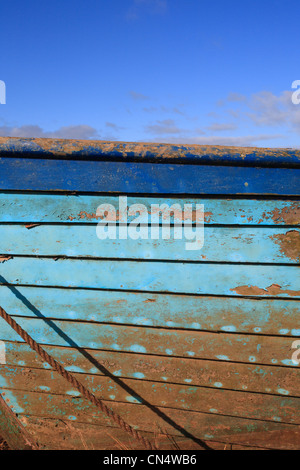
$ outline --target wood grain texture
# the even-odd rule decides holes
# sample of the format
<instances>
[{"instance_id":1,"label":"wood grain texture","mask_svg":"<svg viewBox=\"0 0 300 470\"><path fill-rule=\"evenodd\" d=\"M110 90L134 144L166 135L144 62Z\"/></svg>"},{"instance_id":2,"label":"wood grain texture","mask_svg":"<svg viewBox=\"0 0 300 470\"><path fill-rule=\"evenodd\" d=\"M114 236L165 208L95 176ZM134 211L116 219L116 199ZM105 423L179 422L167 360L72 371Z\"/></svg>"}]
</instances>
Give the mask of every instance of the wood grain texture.
<instances>
[{"instance_id":1,"label":"wood grain texture","mask_svg":"<svg viewBox=\"0 0 300 470\"><path fill-rule=\"evenodd\" d=\"M104 143L31 139L0 139L0 303L28 333L91 390L131 424L152 439L162 435L163 446L170 437L193 448L205 448L208 441L214 449L227 445L273 448L296 448L299 441L299 365L292 360L293 342L300 334L298 322L300 293L299 274L300 205L299 152L249 149L228 149L145 144ZM1 318L0 340L5 351L5 364L0 365L0 388L6 403L42 447L61 448L95 448L97 438L112 449L123 435L102 413L80 396L27 346ZM101 204L112 204L117 208L119 194L128 194L127 205L144 204L149 216L152 204L204 204L205 244L200 251L186 251L185 240L149 240L99 240L96 235L97 207ZM182 219L181 209L170 216L170 223L179 225ZM165 209L159 222L161 226L168 224L169 214ZM131 224L137 214L133 213L125 223ZM70 443L59 443L63 438Z\"/></svg>"},{"instance_id":2,"label":"wood grain texture","mask_svg":"<svg viewBox=\"0 0 300 470\"><path fill-rule=\"evenodd\" d=\"M278 195L295 196L299 195L300 170L288 168L254 168L250 167L166 164L157 164L147 163L68 160L31 158L0 158L0 190L63 191L124 193L157 194L219 194Z\"/></svg>"},{"instance_id":3,"label":"wood grain texture","mask_svg":"<svg viewBox=\"0 0 300 470\"><path fill-rule=\"evenodd\" d=\"M135 441L125 432L116 428L109 428L92 424L86 424L50 418L44 419L31 416L20 417L34 437L38 438L41 449L70 450L144 450L137 441ZM265 450L270 449L287 450L298 450L299 444L300 431L290 428L281 430L256 433L251 431L249 425L249 432L244 434L224 435L218 439L202 440L212 450ZM183 436L176 436L166 433L161 428L152 433L142 431L142 434L156 444L160 450L194 450L198 451L203 450L203 446L199 443L193 441Z\"/></svg>"},{"instance_id":4,"label":"wood grain texture","mask_svg":"<svg viewBox=\"0 0 300 470\"><path fill-rule=\"evenodd\" d=\"M208 387L212 389L217 389L221 388L230 390L256 392L275 395L290 396L300 396L299 385L299 371L295 368L285 368L274 366L225 362L218 360L205 360L189 358L181 358L169 356L159 356L110 351L100 351L88 349L82 350L72 348L53 346L43 346L46 350L50 354L70 372L93 375L103 375L127 379L145 380L155 382L169 383ZM43 363L39 356L24 343L6 342L6 362L9 367L26 367L32 369L47 369L47 364Z\"/></svg>"},{"instance_id":5,"label":"wood grain texture","mask_svg":"<svg viewBox=\"0 0 300 470\"><path fill-rule=\"evenodd\" d=\"M85 348L118 351L165 356L186 357L245 363L267 364L294 367L299 366L291 360L292 353L292 343L291 338L266 336L246 335L227 333L216 333L181 330L158 329L142 327L72 322L23 318L19 317L17 321L38 343L42 344L64 346L76 348ZM21 339L4 320L0 318L0 341L21 341Z\"/></svg>"},{"instance_id":6,"label":"wood grain texture","mask_svg":"<svg viewBox=\"0 0 300 470\"><path fill-rule=\"evenodd\" d=\"M204 221L206 225L258 225L277 226L286 225L293 226L300 225L300 201L279 200L231 199L209 199L205 197L192 198L187 196L176 197L138 196L127 197L128 208L134 204L143 204L151 214L151 205L156 204L160 206L166 204L170 207L175 204L179 204L184 210L184 204L191 204L195 208L197 204L204 204ZM0 222L47 223L70 223L74 224L81 223L89 224L99 222L96 212L98 207L102 204L111 204L119 208L119 196L81 195L60 195L55 193L47 194L36 193L32 194L14 192L10 193L0 193ZM166 210L162 210L161 223L163 225L168 214ZM171 212L170 223L180 222ZM135 216L128 216L128 224L133 220ZM117 223L119 221L117 212Z\"/></svg>"},{"instance_id":7,"label":"wood grain texture","mask_svg":"<svg viewBox=\"0 0 300 470\"><path fill-rule=\"evenodd\" d=\"M10 449L15 450L32 450L37 448L36 444L33 438L12 410L11 408L11 404L5 400L0 393L0 431L2 436L5 436L5 439Z\"/></svg>"},{"instance_id":8,"label":"wood grain texture","mask_svg":"<svg viewBox=\"0 0 300 470\"><path fill-rule=\"evenodd\" d=\"M130 233L131 227L126 227L129 232L127 239L121 240L116 229L116 239L98 239L96 226L53 225L41 225L29 229L24 225L0 225L0 235L1 239L0 248L2 254L19 255L56 256L103 258L132 259L202 261L250 263L275 263L298 264L300 257L300 230L279 228L247 228L210 227L203 230L203 248L195 250L187 250L189 240L182 230L182 239L175 239L173 227L168 234L162 234L160 229L159 239L151 239L151 226L143 230L148 239L132 239ZM140 233L141 228L137 228L136 233ZM163 236L171 238L164 240Z\"/></svg>"},{"instance_id":9,"label":"wood grain texture","mask_svg":"<svg viewBox=\"0 0 300 470\"><path fill-rule=\"evenodd\" d=\"M285 430L295 431L300 428L296 425L277 422L277 417L273 415L274 419L268 421L206 413L158 407L150 409L146 406L127 403L114 403L107 401L106 403L115 411L123 416L128 423L141 431L156 432L161 429L173 435L182 436L204 440L214 439L229 435L233 436L248 433ZM4 390L4 398L10 401L14 411L20 415L59 419L66 421L115 427L116 426L93 405L79 397L69 397L62 395L50 395L46 393L16 391Z\"/></svg>"},{"instance_id":10,"label":"wood grain texture","mask_svg":"<svg viewBox=\"0 0 300 470\"><path fill-rule=\"evenodd\" d=\"M15 257L2 260L0 280L0 284L16 284L104 289L179 293L261 297L265 296L295 298L300 298L299 271L298 266L260 265L247 265L246 269L244 265L233 264L187 263L179 262L173 263L145 261L62 259Z\"/></svg>"},{"instance_id":11,"label":"wood grain texture","mask_svg":"<svg viewBox=\"0 0 300 470\"><path fill-rule=\"evenodd\" d=\"M76 378L95 395L107 401L123 403L131 403L139 405L145 405L149 408L156 407L169 408L254 419L275 421L293 424L300 424L300 398L268 395L264 394L217 389L212 392L211 388L198 387L186 384L181 385L162 383L155 383L143 380L110 378L101 376L77 374ZM26 368L14 368L7 366L0 366L0 389L15 391L20 390L28 392L34 392L75 397L81 396L67 381L56 373L51 371Z\"/></svg>"},{"instance_id":12,"label":"wood grain texture","mask_svg":"<svg viewBox=\"0 0 300 470\"><path fill-rule=\"evenodd\" d=\"M22 286L8 286L0 285L1 306L12 315L38 318L85 321L116 324L122 324L194 330L262 334L300 337L300 331L295 321L300 315L300 303L295 300L284 299L221 297L145 293L137 292L81 290L63 288L51 288Z\"/></svg>"}]
</instances>

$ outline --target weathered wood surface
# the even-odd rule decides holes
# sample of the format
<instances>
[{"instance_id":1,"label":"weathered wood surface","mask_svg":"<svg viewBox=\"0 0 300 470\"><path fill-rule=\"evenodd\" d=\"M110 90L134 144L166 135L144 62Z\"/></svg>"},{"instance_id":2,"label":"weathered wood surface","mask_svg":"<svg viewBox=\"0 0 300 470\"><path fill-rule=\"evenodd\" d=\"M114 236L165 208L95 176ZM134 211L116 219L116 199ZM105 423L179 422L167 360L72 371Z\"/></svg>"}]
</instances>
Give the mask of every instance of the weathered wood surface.
<instances>
[{"instance_id":1,"label":"weathered wood surface","mask_svg":"<svg viewBox=\"0 0 300 470\"><path fill-rule=\"evenodd\" d=\"M154 143L114 142L108 141L90 140L30 138L0 137L0 155L8 157L15 156L21 157L58 158L65 158L70 159L81 158L87 160L91 159L112 161L116 159L123 161L171 161L185 163L195 162L199 163L228 164L263 166L289 166L300 167L300 151L295 149L283 149L243 147L192 145L181 145Z\"/></svg>"},{"instance_id":2,"label":"weathered wood surface","mask_svg":"<svg viewBox=\"0 0 300 470\"><path fill-rule=\"evenodd\" d=\"M2 284L16 284L54 286L103 289L202 294L241 296L264 296L300 298L299 271L298 266L262 265L243 265L177 262L173 263L150 261L146 262L140 261L63 259L18 257L2 260L0 282Z\"/></svg>"},{"instance_id":3,"label":"weathered wood surface","mask_svg":"<svg viewBox=\"0 0 300 470\"><path fill-rule=\"evenodd\" d=\"M65 420L46 419L29 416L22 416L21 419L34 437L38 438L41 449L90 450L122 450L143 449L138 442L133 440L128 434L116 428L110 428L89 424L77 423L73 421ZM252 432L245 434L225 435L217 440L202 441L204 445L200 442L198 443L182 436L175 436L171 434L164 433L162 429L158 429L152 433L142 431L142 434L156 444L160 450L195 450L200 451L207 447L212 450L282 450L286 449L295 450L299 450L300 431L288 429L276 431L270 431L258 433Z\"/></svg>"},{"instance_id":4,"label":"weathered wood surface","mask_svg":"<svg viewBox=\"0 0 300 470\"><path fill-rule=\"evenodd\" d=\"M164 430L173 438L199 447L208 440L215 449L229 443L239 446L259 446L270 448L297 448L299 441L299 365L292 360L293 342L300 334L298 321L300 290L298 273L300 208L299 203L299 152L247 149L193 148L147 144L96 143L11 139L0 139L0 239L0 304L61 363L133 425L154 439ZM1 320L0 337L5 349L5 364L0 365L0 387L8 404L20 417L27 430L38 438L42 448L64 448L95 447L101 437L109 449L124 437L105 417L58 376ZM144 204L149 216L152 204L204 204L205 246L197 252L184 249L185 240L99 240L96 235L97 207L101 204L113 204L117 210L119 193L128 194L127 205ZM171 225L181 223L182 211L170 216ZM167 208L160 219L160 226L168 223ZM137 214L132 214L126 222L131 223ZM58 440L71 438L67 445Z\"/></svg>"},{"instance_id":5,"label":"weathered wood surface","mask_svg":"<svg viewBox=\"0 0 300 470\"><path fill-rule=\"evenodd\" d=\"M277 364L281 366L298 367L291 358L293 352L291 348L292 344L291 338L285 337L279 337L235 334L231 333L215 333L183 330L157 329L145 327L140 327L64 321L33 319L18 317L17 321L38 343L71 347L107 350L146 354L152 354L165 356L186 357L236 362L264 364ZM0 341L21 341L21 339L4 320L0 318Z\"/></svg>"},{"instance_id":6,"label":"weathered wood surface","mask_svg":"<svg viewBox=\"0 0 300 470\"><path fill-rule=\"evenodd\" d=\"M112 351L80 350L72 348L53 346L42 346L50 354L70 372L93 375L105 375L111 377L144 380L158 382L207 387L214 389L223 389L254 392L276 395L289 396L300 396L299 383L299 371L295 368L286 369L272 365L262 365L225 362L218 360L206 360L165 356L146 355ZM6 342L6 365L13 367L25 367L33 369L50 369L31 348L27 345L22 343Z\"/></svg>"},{"instance_id":7,"label":"weathered wood surface","mask_svg":"<svg viewBox=\"0 0 300 470\"><path fill-rule=\"evenodd\" d=\"M288 423L293 424L300 424L300 402L299 398L277 396L255 393L217 389L212 393L211 388L198 387L189 385L179 385L163 383L154 383L150 381L130 379L119 379L92 375L74 374L79 381L97 396L107 401L123 403L143 404L151 408L152 406L166 408L180 409L222 415ZM35 392L56 395L64 395L74 397L80 396L79 392L73 389L67 381L56 373L51 371L17 367L0 366L0 390Z\"/></svg>"},{"instance_id":8,"label":"weathered wood surface","mask_svg":"<svg viewBox=\"0 0 300 470\"><path fill-rule=\"evenodd\" d=\"M0 158L0 190L62 191L120 193L131 194L135 193L144 194L209 194L278 195L295 196L299 195L300 179L300 170L289 168L266 168L258 167L193 165L144 163L134 162L94 161L24 158L13 157L9 158Z\"/></svg>"},{"instance_id":9,"label":"weathered wood surface","mask_svg":"<svg viewBox=\"0 0 300 470\"><path fill-rule=\"evenodd\" d=\"M297 264L300 259L300 230L279 228L260 228L208 227L203 232L203 248L196 250L187 250L185 244L189 241L182 232L182 239L174 239L174 229L170 229L170 239L163 239L161 232L158 239L151 239L151 227L142 230L147 239L130 239L130 231L127 239L121 241L116 230L116 239L98 239L96 226L72 225L41 225L29 229L24 225L13 225L0 225L1 252L10 255L68 256L76 257L131 259L170 260L252 263L278 263ZM141 228L138 228L135 232L140 232ZM131 230L130 225L127 230Z\"/></svg>"},{"instance_id":10,"label":"weathered wood surface","mask_svg":"<svg viewBox=\"0 0 300 470\"><path fill-rule=\"evenodd\" d=\"M4 436L7 443L12 450L32 450L37 448L36 444L30 434L26 429L22 423L11 409L9 402L6 402L0 392L0 433Z\"/></svg>"},{"instance_id":11,"label":"weathered wood surface","mask_svg":"<svg viewBox=\"0 0 300 470\"><path fill-rule=\"evenodd\" d=\"M266 335L300 336L300 330L296 320L300 315L300 305L298 300L266 298L247 298L185 295L96 290L80 290L64 288L51 288L24 286L10 286L0 285L1 306L12 315L41 318L68 320L73 320L146 326L208 331L218 331L244 333L252 333Z\"/></svg>"},{"instance_id":12,"label":"weathered wood surface","mask_svg":"<svg viewBox=\"0 0 300 470\"><path fill-rule=\"evenodd\" d=\"M272 414L273 420L268 421L206 413L153 406L151 409L145 405L139 405L127 403L106 402L109 406L138 430L154 432L161 428L170 434L205 440L214 439L228 435L245 434L245 433L287 430L296 431L300 429L298 425L279 422L276 415ZM61 419L65 421L101 425L109 427L117 427L114 423L93 405L80 397L73 397L62 395L55 395L44 393L4 390L3 394L5 399L9 401L14 412L20 415L25 415L47 418Z\"/></svg>"},{"instance_id":13,"label":"weathered wood surface","mask_svg":"<svg viewBox=\"0 0 300 470\"><path fill-rule=\"evenodd\" d=\"M204 196L200 198L181 197L177 198L151 196L143 197L138 195L133 197L127 197L127 203L128 207L134 204L142 204L147 208L149 216L151 212L151 205L156 204L160 206L166 203L169 207L178 203L183 210L185 204L192 204L193 208L198 204L204 204L204 221L206 225L234 225L251 226L256 225L279 226L284 225L291 226L300 225L300 202L291 200L279 200L231 199L209 199ZM84 195L80 194L74 195L67 194L61 195L55 193L49 194L5 193L0 191L0 222L49 223L83 223L87 224L100 222L97 216L97 208L102 204L111 204L119 208L119 200L117 196ZM181 217L170 213L170 223L181 223ZM161 225L168 221L168 209L162 210ZM136 216L128 216L129 224ZM119 215L117 211L117 223L119 220Z\"/></svg>"}]
</instances>

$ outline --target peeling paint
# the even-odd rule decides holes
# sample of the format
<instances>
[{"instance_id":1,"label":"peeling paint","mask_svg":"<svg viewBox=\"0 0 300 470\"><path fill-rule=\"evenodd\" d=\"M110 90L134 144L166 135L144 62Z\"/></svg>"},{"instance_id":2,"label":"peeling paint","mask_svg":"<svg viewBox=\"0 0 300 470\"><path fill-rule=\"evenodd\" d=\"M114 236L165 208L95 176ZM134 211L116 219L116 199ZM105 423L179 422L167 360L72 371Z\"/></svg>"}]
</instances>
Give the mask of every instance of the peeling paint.
<instances>
[{"instance_id":1,"label":"peeling paint","mask_svg":"<svg viewBox=\"0 0 300 470\"><path fill-rule=\"evenodd\" d=\"M280 295L299 296L296 266L286 267L300 261L300 232L275 225L296 225L300 223L300 203L266 196L262 176L260 199L241 199L230 187L233 203L226 205L223 191L220 199L207 197L208 209L205 215L208 242L201 257L179 260L182 255L171 239L168 246L156 244L141 249L137 243L132 251L127 246L114 244L100 253L87 244L85 235L98 218L92 196L62 196L53 203L50 195L39 195L33 204L26 204L36 216L23 215L24 194L17 199L1 199L3 230L3 253L13 253L16 259L1 268L10 284L27 284L17 299L1 286L1 299L40 342L45 343L67 369L81 373L81 379L104 399L116 400L113 405L120 410L144 431L148 431L153 421L139 396L146 397L151 405L167 407L179 426L183 425L208 438L260 429L278 429L281 421L291 425L296 419L296 369L290 358L290 339L284 335L300 335L295 319L298 313L295 299L279 299ZM240 186L249 186L246 195L252 191L258 166L275 166L262 170L264 176L280 169L278 188L289 177L278 166L300 167L300 151L144 144L28 139L0 139L0 156L14 156L18 166L27 155L47 157L49 163L68 160L87 165L98 160L110 165L115 161L128 161L112 168L129 167L128 185L133 195L138 193L129 181L136 167L127 162L196 162L211 165L215 172L217 165L231 165L228 170L249 166L239 181ZM94 410L81 399L78 392L58 380L48 364L43 364L1 324L1 333L8 346L7 356L18 371L7 368L2 384L13 390L20 411L32 416L42 410L43 418L76 420L81 423L105 425ZM149 173L145 180L157 198L145 196L148 212L150 202L162 200L165 193L172 200L170 188L158 191L155 180L147 180ZM7 227L19 224L23 241L14 244L28 251L15 253L10 247L11 237ZM35 243L38 233L55 250L52 254L41 251L42 246ZM55 321L56 330L35 315L28 305L34 305L45 317ZM180 189L185 196L206 194L206 181L203 192L195 192L199 181L195 177L196 182L189 193L184 184ZM13 221L9 208L12 203L18 208L18 222ZM44 230L46 224L55 226L55 236L46 236ZM61 225L69 227L69 239L56 228ZM170 164L173 175L176 169L193 166ZM274 299L247 299L246 296L270 296ZM116 386L121 382L134 387L131 391ZM39 225L39 220L45 225L29 233L24 228L30 229ZM13 257L1 255L0 263L4 263ZM74 233L81 242L73 247ZM110 371L110 377L104 376L103 367ZM295 172L293 191L298 190ZM103 260L85 260L85 255ZM18 370L25 364L33 370ZM197 170L205 171L204 166L194 165ZM21 259L31 254L30 263ZM28 300L27 304L20 302L22 295ZM175 219L182 217L180 211L175 212ZM138 261L130 260L133 252ZM208 423L204 430L201 419ZM98 202L103 196L94 194ZM161 220L169 218L165 212ZM188 420L184 408L190 412ZM99 192L99 187L88 192ZM39 252L40 258L31 256ZM70 260L62 256L79 258ZM113 380L112 375L123 378ZM148 257L152 262L143 262ZM209 183L215 179L207 177Z\"/></svg>"},{"instance_id":2,"label":"peeling paint","mask_svg":"<svg viewBox=\"0 0 300 470\"><path fill-rule=\"evenodd\" d=\"M0 256L0 263L4 263L9 260L13 258L12 256Z\"/></svg>"},{"instance_id":3,"label":"peeling paint","mask_svg":"<svg viewBox=\"0 0 300 470\"><path fill-rule=\"evenodd\" d=\"M275 209L269 213L270 216L276 225L283 222L288 225L296 225L300 224L300 203L298 202L293 203L293 204L281 209Z\"/></svg>"},{"instance_id":4,"label":"peeling paint","mask_svg":"<svg viewBox=\"0 0 300 470\"><path fill-rule=\"evenodd\" d=\"M41 225L37 223L33 223L31 224L27 224L26 223L25 228L30 229Z\"/></svg>"},{"instance_id":5,"label":"peeling paint","mask_svg":"<svg viewBox=\"0 0 300 470\"><path fill-rule=\"evenodd\" d=\"M265 295L276 296L280 294L285 294L292 297L296 296L300 296L300 290L298 291L286 289L283 289L280 285L274 284L272 284L272 285L264 289L257 286L248 286L246 285L240 286L230 289L231 291L235 292L240 295L247 296L256 296Z\"/></svg>"},{"instance_id":6,"label":"peeling paint","mask_svg":"<svg viewBox=\"0 0 300 470\"><path fill-rule=\"evenodd\" d=\"M276 243L280 245L280 252L285 256L291 259L291 260L300 261L300 232L296 230L291 230L283 234L277 234L270 237L271 239L275 240Z\"/></svg>"}]
</instances>

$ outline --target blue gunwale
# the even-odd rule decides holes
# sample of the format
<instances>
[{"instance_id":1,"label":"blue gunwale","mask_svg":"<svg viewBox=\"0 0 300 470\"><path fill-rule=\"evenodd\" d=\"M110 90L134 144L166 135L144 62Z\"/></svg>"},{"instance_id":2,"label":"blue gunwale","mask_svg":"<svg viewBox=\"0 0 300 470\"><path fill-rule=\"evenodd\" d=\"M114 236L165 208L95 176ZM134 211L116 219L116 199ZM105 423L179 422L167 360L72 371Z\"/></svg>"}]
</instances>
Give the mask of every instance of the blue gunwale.
<instances>
[{"instance_id":1,"label":"blue gunwale","mask_svg":"<svg viewBox=\"0 0 300 470\"><path fill-rule=\"evenodd\" d=\"M188 165L164 163L145 163L137 162L65 160L61 159L23 158L16 157L0 158L0 190L23 191L56 191L112 193L166 194L231 195L238 194L245 195L298 196L300 192L300 169L232 166L196 165L192 164Z\"/></svg>"},{"instance_id":2,"label":"blue gunwale","mask_svg":"<svg viewBox=\"0 0 300 470\"><path fill-rule=\"evenodd\" d=\"M141 194L222 195L243 195L298 196L300 192L300 151L289 149L267 149L201 146L177 146L169 144L135 143L41 139L0 138L0 190L39 191L56 191Z\"/></svg>"}]
</instances>

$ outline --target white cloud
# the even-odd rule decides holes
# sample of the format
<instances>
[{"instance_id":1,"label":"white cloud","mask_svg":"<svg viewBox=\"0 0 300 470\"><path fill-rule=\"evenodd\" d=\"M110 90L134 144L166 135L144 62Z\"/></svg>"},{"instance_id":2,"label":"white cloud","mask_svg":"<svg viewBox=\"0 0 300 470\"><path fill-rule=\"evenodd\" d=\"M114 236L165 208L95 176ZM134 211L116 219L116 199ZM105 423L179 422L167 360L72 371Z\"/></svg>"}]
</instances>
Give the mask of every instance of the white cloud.
<instances>
[{"instance_id":1,"label":"white cloud","mask_svg":"<svg viewBox=\"0 0 300 470\"><path fill-rule=\"evenodd\" d=\"M131 90L129 93L132 99L136 101L141 101L149 99L148 96L145 95L141 93Z\"/></svg>"},{"instance_id":2,"label":"white cloud","mask_svg":"<svg viewBox=\"0 0 300 470\"><path fill-rule=\"evenodd\" d=\"M234 93L230 93L225 100L220 100L217 105L227 106L234 102L238 107L226 109L227 112L238 121L247 121L259 127L286 127L291 131L300 133L300 105L296 105L292 103L292 90L286 90L277 95L270 91L262 91L252 94L248 99L246 96Z\"/></svg>"},{"instance_id":3,"label":"white cloud","mask_svg":"<svg viewBox=\"0 0 300 470\"><path fill-rule=\"evenodd\" d=\"M117 132L121 130L124 130L125 128L116 124L112 122L107 122L106 121L105 126Z\"/></svg>"},{"instance_id":4,"label":"white cloud","mask_svg":"<svg viewBox=\"0 0 300 470\"><path fill-rule=\"evenodd\" d=\"M238 93L234 92L230 92L227 97L227 101L232 102L243 102L247 99L245 95Z\"/></svg>"},{"instance_id":5,"label":"white cloud","mask_svg":"<svg viewBox=\"0 0 300 470\"><path fill-rule=\"evenodd\" d=\"M166 119L164 120L158 120L157 119L156 124L149 125L145 127L145 131L148 133L159 135L170 134L180 134L182 131L182 129L178 128L175 123L173 119Z\"/></svg>"},{"instance_id":6,"label":"white cloud","mask_svg":"<svg viewBox=\"0 0 300 470\"><path fill-rule=\"evenodd\" d=\"M65 126L61 127L54 131L44 131L40 126L36 125L25 125L18 127L4 125L0 127L0 136L13 137L20 137L51 138L74 139L78 139L87 140L92 138L96 139L99 138L98 134L96 129L92 127L87 125Z\"/></svg>"},{"instance_id":7,"label":"white cloud","mask_svg":"<svg viewBox=\"0 0 300 470\"><path fill-rule=\"evenodd\" d=\"M237 129L237 125L232 123L214 123L207 127L208 130L215 132L219 132L224 131L233 130Z\"/></svg>"},{"instance_id":8,"label":"white cloud","mask_svg":"<svg viewBox=\"0 0 300 470\"><path fill-rule=\"evenodd\" d=\"M293 130L300 133L300 105L294 105L292 102L292 91L284 91L278 96L268 91L265 91L252 95L249 104L250 112L249 117L256 125L263 126L281 126L286 125Z\"/></svg>"}]
</instances>

